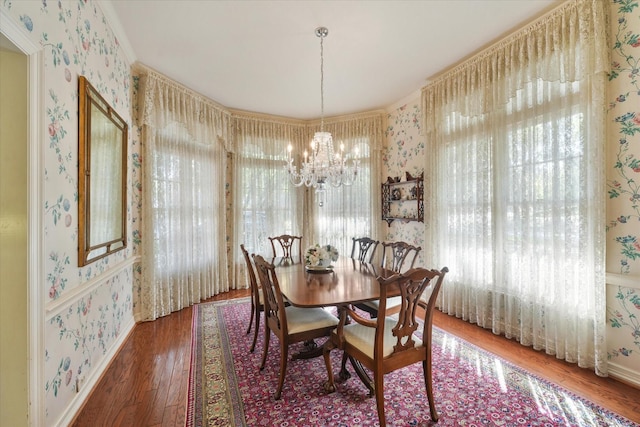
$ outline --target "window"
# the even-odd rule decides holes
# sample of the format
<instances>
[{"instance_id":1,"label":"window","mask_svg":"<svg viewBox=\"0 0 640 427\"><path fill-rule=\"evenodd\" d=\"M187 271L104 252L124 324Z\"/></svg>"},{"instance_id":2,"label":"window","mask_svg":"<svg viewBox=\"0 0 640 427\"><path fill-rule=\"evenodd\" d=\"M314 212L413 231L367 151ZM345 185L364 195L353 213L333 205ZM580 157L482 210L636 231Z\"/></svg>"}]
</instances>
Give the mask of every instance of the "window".
<instances>
[{"instance_id":1,"label":"window","mask_svg":"<svg viewBox=\"0 0 640 427\"><path fill-rule=\"evenodd\" d=\"M606 372L605 305L604 246L605 173L604 169L606 61L606 5L600 2L568 2L547 16L444 75L423 90L427 143L427 173L431 173L429 208L434 214L426 224L435 263L450 268L439 302L441 309L519 341L584 366L596 366L596 372Z\"/></svg>"},{"instance_id":2,"label":"window","mask_svg":"<svg viewBox=\"0 0 640 427\"><path fill-rule=\"evenodd\" d=\"M157 133L157 149L152 154L150 171L153 175L150 201L156 225L152 230L155 246L174 248L173 250L157 250L155 263L164 267L163 271L167 273L185 274L194 272L188 271L181 258L174 256L174 249L193 255L188 268L196 267L206 269L218 252L207 235L212 237L218 217L218 213L223 205L223 198L211 196L212 183L218 181L219 171L215 164L216 150L213 146L200 143L191 138L186 128L173 123Z\"/></svg>"},{"instance_id":3,"label":"window","mask_svg":"<svg viewBox=\"0 0 640 427\"><path fill-rule=\"evenodd\" d=\"M318 243L325 244L330 244L336 247L340 254L348 256L351 252L352 244L351 237L373 236L371 200L376 200L376 195L372 194L371 161L370 149L368 139L362 138L355 144L344 144L348 146L356 146L360 157L360 167L357 180L350 186L342 186L337 188L327 187L326 198L323 208L314 204L318 222Z\"/></svg>"},{"instance_id":4,"label":"window","mask_svg":"<svg viewBox=\"0 0 640 427\"><path fill-rule=\"evenodd\" d=\"M301 235L303 231L299 218L304 205L301 192L290 183L284 167L285 161L282 155L290 141L280 140L269 142L262 140L256 140L251 143L246 142L239 158L239 192L242 223L239 235L248 251L269 255L272 249L267 237L284 234ZM268 147L275 147L282 152L269 153Z\"/></svg>"}]
</instances>

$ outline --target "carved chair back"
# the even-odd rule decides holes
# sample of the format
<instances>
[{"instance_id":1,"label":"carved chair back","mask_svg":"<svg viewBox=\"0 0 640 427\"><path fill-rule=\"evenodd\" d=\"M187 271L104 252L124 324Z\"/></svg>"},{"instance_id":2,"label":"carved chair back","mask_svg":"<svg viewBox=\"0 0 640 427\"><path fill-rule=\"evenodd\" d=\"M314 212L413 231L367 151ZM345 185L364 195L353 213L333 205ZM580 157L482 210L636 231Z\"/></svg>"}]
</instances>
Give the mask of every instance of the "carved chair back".
<instances>
[{"instance_id":1,"label":"carved chair back","mask_svg":"<svg viewBox=\"0 0 640 427\"><path fill-rule=\"evenodd\" d=\"M373 259L376 249L379 243L379 241L366 237L362 237L360 238L352 238L353 242L352 245L351 258L356 259L362 262L371 263Z\"/></svg>"},{"instance_id":2,"label":"carved chair back","mask_svg":"<svg viewBox=\"0 0 640 427\"><path fill-rule=\"evenodd\" d=\"M418 255L421 250L420 246L414 246L402 241L398 241L394 242L383 242L382 267L398 273L403 270L408 270L413 268Z\"/></svg>"},{"instance_id":3,"label":"carved chair back","mask_svg":"<svg viewBox=\"0 0 640 427\"><path fill-rule=\"evenodd\" d=\"M280 256L284 258L292 259L296 255L300 260L302 257L302 236L297 236L285 234L279 236L269 237L273 253L273 258Z\"/></svg>"}]
</instances>

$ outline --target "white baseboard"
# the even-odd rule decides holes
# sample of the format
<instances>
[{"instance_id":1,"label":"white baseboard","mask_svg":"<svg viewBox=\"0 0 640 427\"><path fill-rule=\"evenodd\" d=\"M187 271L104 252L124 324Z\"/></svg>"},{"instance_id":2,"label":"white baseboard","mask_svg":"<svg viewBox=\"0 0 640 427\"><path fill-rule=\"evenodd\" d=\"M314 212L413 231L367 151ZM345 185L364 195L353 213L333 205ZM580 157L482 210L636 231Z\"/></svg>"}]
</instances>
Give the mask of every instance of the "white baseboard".
<instances>
[{"instance_id":1,"label":"white baseboard","mask_svg":"<svg viewBox=\"0 0 640 427\"><path fill-rule=\"evenodd\" d=\"M76 395L72 400L55 425L60 427L70 425L80 410L94 388L98 383L104 373L122 346L126 342L136 323L132 317L127 324L123 325L122 332L102 359L99 364L95 366L95 369L91 369L91 373L86 379L85 383Z\"/></svg>"},{"instance_id":2,"label":"white baseboard","mask_svg":"<svg viewBox=\"0 0 640 427\"><path fill-rule=\"evenodd\" d=\"M610 377L627 384L640 389L640 371L635 371L617 364L610 362L608 364L608 372Z\"/></svg>"}]
</instances>

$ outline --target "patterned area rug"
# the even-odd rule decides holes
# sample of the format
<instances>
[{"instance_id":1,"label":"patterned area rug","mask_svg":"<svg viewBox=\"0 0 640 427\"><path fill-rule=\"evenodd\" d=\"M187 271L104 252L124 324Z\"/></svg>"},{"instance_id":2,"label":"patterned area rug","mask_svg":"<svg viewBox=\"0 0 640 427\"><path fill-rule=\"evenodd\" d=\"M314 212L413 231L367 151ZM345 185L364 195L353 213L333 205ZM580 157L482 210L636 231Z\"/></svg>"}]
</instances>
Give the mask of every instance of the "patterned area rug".
<instances>
[{"instance_id":1,"label":"patterned area rug","mask_svg":"<svg viewBox=\"0 0 640 427\"><path fill-rule=\"evenodd\" d=\"M191 370L188 399L187 426L379 426L374 398L368 398L366 389L352 371L352 378L337 385L337 392L327 395L322 388L327 376L323 358L289 361L281 401L273 401L279 370L279 346L276 338L272 337L267 363L263 372L259 371L263 345L261 333L254 354L248 352L252 336L246 334L250 305L249 299L236 300L195 305L193 311ZM531 374L465 341L434 328L433 363L434 395L440 419L437 424L431 422L422 373L421 364L387 374L385 378L385 409L388 426L636 426L638 425ZM336 375L340 365L340 352L334 350L332 362ZM301 348L294 345L290 349L290 355Z\"/></svg>"}]
</instances>

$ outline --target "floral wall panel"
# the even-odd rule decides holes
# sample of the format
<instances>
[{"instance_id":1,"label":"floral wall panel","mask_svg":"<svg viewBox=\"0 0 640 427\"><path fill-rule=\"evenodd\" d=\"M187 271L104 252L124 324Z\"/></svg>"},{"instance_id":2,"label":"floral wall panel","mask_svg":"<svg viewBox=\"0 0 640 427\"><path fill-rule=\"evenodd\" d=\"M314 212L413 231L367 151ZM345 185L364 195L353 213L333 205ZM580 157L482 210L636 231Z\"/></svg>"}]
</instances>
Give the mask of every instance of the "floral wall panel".
<instances>
[{"instance_id":1,"label":"floral wall panel","mask_svg":"<svg viewBox=\"0 0 640 427\"><path fill-rule=\"evenodd\" d=\"M131 236L124 250L77 270L78 196L77 168L78 160L78 75L84 75L120 115L130 124L130 87L131 83L130 68L100 9L95 2L75 1L43 2L12 2L5 0L3 5L44 48L46 140L43 144L45 171L44 210L45 236L48 256L46 262L49 273L47 287L50 300L54 300L83 282L97 276L113 265L131 256L132 251ZM127 207L128 226L131 230L132 210L130 200ZM131 172L127 183L131 187ZM130 157L135 154L129 146Z\"/></svg>"},{"instance_id":2,"label":"floral wall panel","mask_svg":"<svg viewBox=\"0 0 640 427\"><path fill-rule=\"evenodd\" d=\"M618 367L623 372L634 372L635 382L640 384L640 95L640 2L636 0L612 0L611 5L611 66L608 91L610 98L608 108L609 117L607 190L609 199L607 205L607 263L608 281L607 296L608 354L610 365Z\"/></svg>"},{"instance_id":3,"label":"floral wall panel","mask_svg":"<svg viewBox=\"0 0 640 427\"><path fill-rule=\"evenodd\" d=\"M46 418L53 423L66 406L76 395L78 388L83 386L95 367L112 348L113 343L120 335L126 321L131 321L132 301L131 292L132 272L126 269L123 273L107 280L103 285L84 295L48 318L45 327L47 342L45 354L45 376Z\"/></svg>"},{"instance_id":4,"label":"floral wall panel","mask_svg":"<svg viewBox=\"0 0 640 427\"><path fill-rule=\"evenodd\" d=\"M413 176L418 176L424 172L424 154L425 142L420 128L422 120L421 116L420 97L418 93L415 98L407 103L389 111L387 116L386 141L386 147L383 153L383 175L381 182L385 181L387 177L400 177L403 182L406 178L406 171ZM386 232L381 239L388 241L404 241L415 246L419 246L424 249L424 223L416 221L403 222L395 221L388 225L385 221L382 229ZM424 252L421 251L414 266L424 266ZM425 222L429 213L425 211Z\"/></svg>"},{"instance_id":5,"label":"floral wall panel","mask_svg":"<svg viewBox=\"0 0 640 427\"><path fill-rule=\"evenodd\" d=\"M132 267L125 262L137 253L135 238L139 233L139 192L129 191L127 205L127 249L78 269L77 248L78 236L78 76L83 74L121 116L131 125L131 84L130 65L107 22L97 2L91 0L29 1L2 0L0 5L9 17L31 37L33 42L42 46L43 57L44 109L41 114L45 122L41 124L45 132L40 148L43 161L43 203L41 214L44 226L44 274L40 296L46 309L44 335L45 339L44 370L46 425L54 425L63 417L76 395L76 384L79 379L100 375L92 370L113 347L124 325L132 326ZM137 189L140 166L137 147L129 145L128 188Z\"/></svg>"},{"instance_id":6,"label":"floral wall panel","mask_svg":"<svg viewBox=\"0 0 640 427\"><path fill-rule=\"evenodd\" d=\"M616 0L612 2L611 55L611 65L609 94L611 98L608 106L609 110L610 126L608 154L611 165L607 181L609 201L608 206L609 217L607 227L609 241L608 248L607 271L640 276L640 9L638 0Z\"/></svg>"},{"instance_id":7,"label":"floral wall panel","mask_svg":"<svg viewBox=\"0 0 640 427\"><path fill-rule=\"evenodd\" d=\"M139 115L140 113L139 102L133 101L131 106L132 116L132 121L130 124L130 132L132 152L131 157L131 201L132 217L131 221L132 229L131 239L133 256L141 256L141 251L142 235L141 231L142 227L142 199L143 195L142 183L143 179L142 158L142 130L139 124ZM135 262L133 269L133 306L134 318L138 318L140 297L142 280L142 262ZM132 73L131 100L138 100L140 85L140 75L134 70Z\"/></svg>"}]
</instances>

